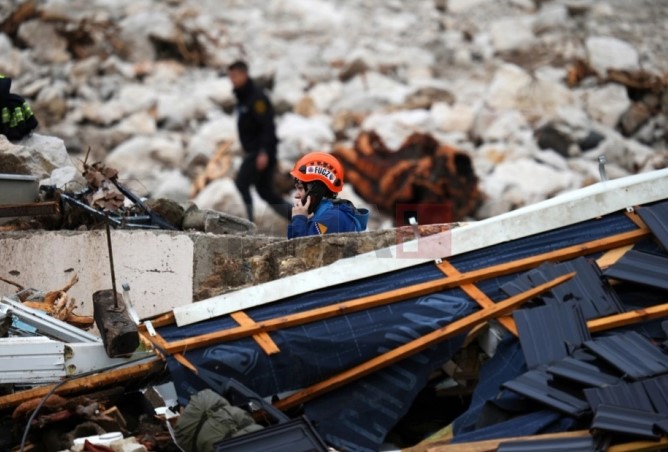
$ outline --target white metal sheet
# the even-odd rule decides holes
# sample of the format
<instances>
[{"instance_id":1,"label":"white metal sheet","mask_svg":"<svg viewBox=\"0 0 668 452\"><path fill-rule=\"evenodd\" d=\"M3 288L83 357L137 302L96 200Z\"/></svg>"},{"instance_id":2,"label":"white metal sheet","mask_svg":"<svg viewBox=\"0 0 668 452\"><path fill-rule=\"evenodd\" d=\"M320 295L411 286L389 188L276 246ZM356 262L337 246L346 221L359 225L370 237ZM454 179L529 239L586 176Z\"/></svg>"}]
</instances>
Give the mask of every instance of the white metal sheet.
<instances>
[{"instance_id":1,"label":"white metal sheet","mask_svg":"<svg viewBox=\"0 0 668 452\"><path fill-rule=\"evenodd\" d=\"M668 197L668 168L599 183L555 197L551 199L494 217L421 239L412 245L416 252L407 249L410 242L334 262L330 265L252 287L245 288L197 302L190 305L177 307L173 311L178 326L184 326L211 318L260 305L333 285L403 269L440 258L444 258L577 223L631 207L661 200Z\"/></svg>"}]
</instances>

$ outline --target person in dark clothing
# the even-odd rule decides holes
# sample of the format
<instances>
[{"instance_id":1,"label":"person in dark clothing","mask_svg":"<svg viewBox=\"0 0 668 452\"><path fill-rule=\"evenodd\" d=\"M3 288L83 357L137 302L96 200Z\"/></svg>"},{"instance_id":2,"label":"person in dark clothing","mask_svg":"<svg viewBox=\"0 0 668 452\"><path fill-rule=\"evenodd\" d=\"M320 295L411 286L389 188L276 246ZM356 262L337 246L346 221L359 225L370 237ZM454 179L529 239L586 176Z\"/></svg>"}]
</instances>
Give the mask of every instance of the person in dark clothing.
<instances>
[{"instance_id":1,"label":"person in dark clothing","mask_svg":"<svg viewBox=\"0 0 668 452\"><path fill-rule=\"evenodd\" d=\"M237 61L228 66L228 75L232 83L237 101L236 109L238 133L241 144L245 154L243 161L235 179L235 183L244 201L249 221L254 221L252 198L250 188L254 185L261 198L265 200L274 210L286 219L290 220L292 206L274 191L274 174L277 163L277 150L278 140L275 129L273 105L264 91L249 76L247 63L241 61Z\"/></svg>"}]
</instances>

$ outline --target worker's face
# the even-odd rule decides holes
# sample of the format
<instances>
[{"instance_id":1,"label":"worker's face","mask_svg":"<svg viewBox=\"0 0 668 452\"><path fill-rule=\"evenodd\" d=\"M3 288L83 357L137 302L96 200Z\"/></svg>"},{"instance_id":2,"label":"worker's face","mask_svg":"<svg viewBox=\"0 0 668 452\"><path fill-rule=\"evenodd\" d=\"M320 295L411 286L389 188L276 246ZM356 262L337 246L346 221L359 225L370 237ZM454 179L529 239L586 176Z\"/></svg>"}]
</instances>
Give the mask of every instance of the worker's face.
<instances>
[{"instance_id":1,"label":"worker's face","mask_svg":"<svg viewBox=\"0 0 668 452\"><path fill-rule=\"evenodd\" d=\"M232 84L234 88L240 88L244 86L248 79L248 74L241 70L230 70L228 75Z\"/></svg>"},{"instance_id":2,"label":"worker's face","mask_svg":"<svg viewBox=\"0 0 668 452\"><path fill-rule=\"evenodd\" d=\"M304 198L306 192L306 188L302 182L296 179L295 184L295 191L296 189L295 195L295 199L300 199L300 200Z\"/></svg>"}]
</instances>

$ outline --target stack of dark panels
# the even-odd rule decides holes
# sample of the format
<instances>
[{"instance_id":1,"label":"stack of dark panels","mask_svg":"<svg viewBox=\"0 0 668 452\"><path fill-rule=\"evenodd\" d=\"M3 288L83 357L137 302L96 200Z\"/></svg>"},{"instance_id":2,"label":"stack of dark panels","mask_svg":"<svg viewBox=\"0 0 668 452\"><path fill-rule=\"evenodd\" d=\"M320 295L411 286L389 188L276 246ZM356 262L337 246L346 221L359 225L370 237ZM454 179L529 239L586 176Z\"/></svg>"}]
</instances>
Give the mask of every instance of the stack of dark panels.
<instances>
[{"instance_id":1,"label":"stack of dark panels","mask_svg":"<svg viewBox=\"0 0 668 452\"><path fill-rule=\"evenodd\" d=\"M589 410L589 404L577 394L574 393L571 388L556 385L553 380L552 376L541 370L531 370L513 380L503 383L503 387L530 399L535 400L560 412L575 417L580 417Z\"/></svg>"},{"instance_id":2,"label":"stack of dark panels","mask_svg":"<svg viewBox=\"0 0 668 452\"><path fill-rule=\"evenodd\" d=\"M650 206L642 206L637 209L638 214L651 231L655 237L661 244L666 251L668 251L668 202L663 202Z\"/></svg>"},{"instance_id":3,"label":"stack of dark panels","mask_svg":"<svg viewBox=\"0 0 668 452\"><path fill-rule=\"evenodd\" d=\"M635 380L661 374L668 373L668 356L655 345L636 331L631 331L584 342L584 346L619 370L625 375Z\"/></svg>"},{"instance_id":4,"label":"stack of dark panels","mask_svg":"<svg viewBox=\"0 0 668 452\"><path fill-rule=\"evenodd\" d=\"M615 371L608 366L593 355L583 350L576 350L572 356L568 356L561 360L553 363L547 368L547 372L557 377L585 386L599 387L617 384L622 377L617 376Z\"/></svg>"},{"instance_id":5,"label":"stack of dark panels","mask_svg":"<svg viewBox=\"0 0 668 452\"><path fill-rule=\"evenodd\" d=\"M594 417L591 428L607 431L616 434L630 435L653 439L657 439L663 434L668 433L665 428L668 424L668 375L631 383L624 383L609 387L584 389L585 396L594 413Z\"/></svg>"},{"instance_id":6,"label":"stack of dark panels","mask_svg":"<svg viewBox=\"0 0 668 452\"><path fill-rule=\"evenodd\" d=\"M562 303L571 300L578 303L581 307L586 320L612 315L624 311L622 304L618 296L604 279L598 266L594 261L582 257L574 260L558 264L547 262L535 269L521 275L517 278L503 285L501 289L510 296L515 296L562 275L573 272L577 273L572 279L552 289L540 298L546 304Z\"/></svg>"},{"instance_id":7,"label":"stack of dark panels","mask_svg":"<svg viewBox=\"0 0 668 452\"><path fill-rule=\"evenodd\" d=\"M618 261L603 273L607 277L637 283L661 289L668 290L668 257L635 250L630 250Z\"/></svg>"},{"instance_id":8,"label":"stack of dark panels","mask_svg":"<svg viewBox=\"0 0 668 452\"><path fill-rule=\"evenodd\" d=\"M557 361L569 355L586 341L591 340L580 306L574 302L567 302L526 309L516 310L513 315L518 331L521 346L529 369L533 369L539 366Z\"/></svg>"}]
</instances>

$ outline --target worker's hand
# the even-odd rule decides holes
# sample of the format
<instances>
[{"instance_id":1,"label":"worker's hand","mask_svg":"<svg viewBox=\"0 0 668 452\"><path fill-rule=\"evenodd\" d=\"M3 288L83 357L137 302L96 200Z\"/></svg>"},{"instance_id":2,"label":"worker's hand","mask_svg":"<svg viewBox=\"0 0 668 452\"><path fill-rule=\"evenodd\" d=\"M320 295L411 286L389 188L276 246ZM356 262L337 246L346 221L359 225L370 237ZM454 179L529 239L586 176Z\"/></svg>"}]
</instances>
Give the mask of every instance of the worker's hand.
<instances>
[{"instance_id":1,"label":"worker's hand","mask_svg":"<svg viewBox=\"0 0 668 452\"><path fill-rule=\"evenodd\" d=\"M267 168L269 162L269 158L266 152L261 152L257 155L256 160L256 168L258 171L262 171L266 168Z\"/></svg>"},{"instance_id":2,"label":"worker's hand","mask_svg":"<svg viewBox=\"0 0 668 452\"><path fill-rule=\"evenodd\" d=\"M308 210L310 203L310 197L306 196L306 203L302 205L302 202L300 198L296 199L292 209L292 215L293 217L299 215L307 216L308 218Z\"/></svg>"}]
</instances>

